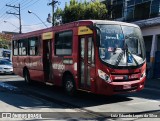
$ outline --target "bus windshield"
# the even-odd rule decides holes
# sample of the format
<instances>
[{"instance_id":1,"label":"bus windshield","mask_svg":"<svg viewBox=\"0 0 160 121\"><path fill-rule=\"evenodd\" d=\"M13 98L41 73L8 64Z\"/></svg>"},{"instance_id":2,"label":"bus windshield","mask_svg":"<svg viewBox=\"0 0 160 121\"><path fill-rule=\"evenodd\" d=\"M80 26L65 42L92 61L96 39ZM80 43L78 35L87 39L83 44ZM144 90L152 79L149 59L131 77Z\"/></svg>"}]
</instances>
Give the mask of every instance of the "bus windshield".
<instances>
[{"instance_id":1,"label":"bus windshield","mask_svg":"<svg viewBox=\"0 0 160 121\"><path fill-rule=\"evenodd\" d=\"M145 59L145 53L144 44L140 29L136 27L127 26L119 25L99 25L96 27L99 27L100 31L100 38L99 55L102 61L110 65L115 66L137 66L143 63Z\"/></svg>"}]
</instances>

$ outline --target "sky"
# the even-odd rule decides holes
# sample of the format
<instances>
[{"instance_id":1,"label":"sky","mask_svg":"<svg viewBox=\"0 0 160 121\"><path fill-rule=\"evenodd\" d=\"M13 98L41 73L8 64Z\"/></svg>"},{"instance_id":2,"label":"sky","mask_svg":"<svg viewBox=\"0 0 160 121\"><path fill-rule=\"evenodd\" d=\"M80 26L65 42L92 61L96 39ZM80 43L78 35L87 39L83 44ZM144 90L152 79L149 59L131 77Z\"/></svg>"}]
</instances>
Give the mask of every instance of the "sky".
<instances>
[{"instance_id":1,"label":"sky","mask_svg":"<svg viewBox=\"0 0 160 121\"><path fill-rule=\"evenodd\" d=\"M7 10L8 12L17 13L18 13L17 9L11 7L7 7L6 4L14 6L14 5L17 6L20 4L21 8L21 13L22 29L22 33L24 33L40 29L46 28L46 26L42 23L44 22L47 26L47 27L51 27L52 25L46 21L47 18L49 13L52 14L52 7L47 4L52 2L52 0L0 0L0 32L4 31L15 32L19 32L19 21L18 16L10 14L6 14ZM66 1L68 4L70 0L57 0L61 4L56 4L55 9L58 7L64 9ZM34 13L30 14L28 13L28 10L32 11ZM41 22L38 18L39 17L43 22ZM84 0L80 0L78 1L82 1ZM36 15L32 14L35 13Z\"/></svg>"}]
</instances>

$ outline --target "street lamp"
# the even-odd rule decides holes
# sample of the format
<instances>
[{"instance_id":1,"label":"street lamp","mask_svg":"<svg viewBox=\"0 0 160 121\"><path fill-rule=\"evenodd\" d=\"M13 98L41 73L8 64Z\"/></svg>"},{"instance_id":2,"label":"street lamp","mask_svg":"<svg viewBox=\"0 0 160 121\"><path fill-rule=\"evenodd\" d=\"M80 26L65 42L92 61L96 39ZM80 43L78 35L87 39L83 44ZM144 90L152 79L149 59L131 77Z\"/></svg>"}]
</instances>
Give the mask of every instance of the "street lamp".
<instances>
[{"instance_id":1,"label":"street lamp","mask_svg":"<svg viewBox=\"0 0 160 121\"><path fill-rule=\"evenodd\" d=\"M4 21L4 23L8 23L15 27L15 28L20 29L20 28L16 26L12 23L8 21Z\"/></svg>"},{"instance_id":2,"label":"street lamp","mask_svg":"<svg viewBox=\"0 0 160 121\"><path fill-rule=\"evenodd\" d=\"M28 10L28 13L31 14L31 13L35 15L46 27L48 27L39 17L39 16L30 10Z\"/></svg>"}]
</instances>

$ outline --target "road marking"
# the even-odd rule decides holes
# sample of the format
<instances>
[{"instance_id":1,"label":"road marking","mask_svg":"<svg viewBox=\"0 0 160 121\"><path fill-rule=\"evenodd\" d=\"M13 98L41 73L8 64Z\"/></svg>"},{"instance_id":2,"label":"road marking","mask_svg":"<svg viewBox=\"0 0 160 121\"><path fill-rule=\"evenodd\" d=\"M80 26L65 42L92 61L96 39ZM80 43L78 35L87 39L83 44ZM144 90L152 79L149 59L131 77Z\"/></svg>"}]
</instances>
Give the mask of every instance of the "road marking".
<instances>
[{"instance_id":1,"label":"road marking","mask_svg":"<svg viewBox=\"0 0 160 121\"><path fill-rule=\"evenodd\" d=\"M0 82L0 87L5 88L12 91L13 90L17 90L18 88L14 86L10 85L6 83Z\"/></svg>"}]
</instances>

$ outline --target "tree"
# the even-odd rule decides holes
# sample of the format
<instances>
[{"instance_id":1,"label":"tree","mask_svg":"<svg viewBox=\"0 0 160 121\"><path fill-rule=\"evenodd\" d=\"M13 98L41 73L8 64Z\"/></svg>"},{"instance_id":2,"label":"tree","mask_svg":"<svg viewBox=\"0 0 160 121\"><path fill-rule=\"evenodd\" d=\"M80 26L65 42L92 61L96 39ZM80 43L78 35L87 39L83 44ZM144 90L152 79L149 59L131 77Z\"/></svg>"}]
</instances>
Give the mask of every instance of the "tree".
<instances>
[{"instance_id":1,"label":"tree","mask_svg":"<svg viewBox=\"0 0 160 121\"><path fill-rule=\"evenodd\" d=\"M60 21L62 21L61 18L63 16L63 12L61 8L57 8L55 14L54 13L55 18L54 22L55 21L54 25L58 25L63 22Z\"/></svg>"},{"instance_id":2,"label":"tree","mask_svg":"<svg viewBox=\"0 0 160 121\"><path fill-rule=\"evenodd\" d=\"M99 2L99 0L97 0L94 2L88 2L84 1L83 3L81 2L76 1L78 0L70 0L69 6L66 2L64 10L58 10L54 13L57 14L60 12L62 16L63 23L66 23L79 20L94 19L106 19L107 11L105 4Z\"/></svg>"},{"instance_id":3,"label":"tree","mask_svg":"<svg viewBox=\"0 0 160 121\"><path fill-rule=\"evenodd\" d=\"M9 43L4 41L0 41L0 48L8 49L9 47Z\"/></svg>"},{"instance_id":4,"label":"tree","mask_svg":"<svg viewBox=\"0 0 160 121\"><path fill-rule=\"evenodd\" d=\"M0 33L0 48L8 49L11 43L11 40L13 35L9 34L4 34Z\"/></svg>"}]
</instances>

